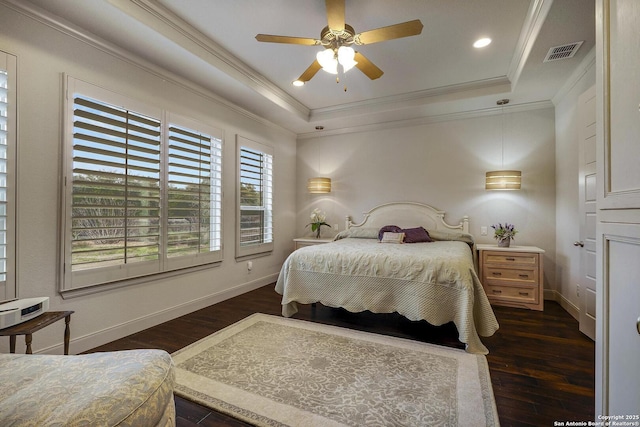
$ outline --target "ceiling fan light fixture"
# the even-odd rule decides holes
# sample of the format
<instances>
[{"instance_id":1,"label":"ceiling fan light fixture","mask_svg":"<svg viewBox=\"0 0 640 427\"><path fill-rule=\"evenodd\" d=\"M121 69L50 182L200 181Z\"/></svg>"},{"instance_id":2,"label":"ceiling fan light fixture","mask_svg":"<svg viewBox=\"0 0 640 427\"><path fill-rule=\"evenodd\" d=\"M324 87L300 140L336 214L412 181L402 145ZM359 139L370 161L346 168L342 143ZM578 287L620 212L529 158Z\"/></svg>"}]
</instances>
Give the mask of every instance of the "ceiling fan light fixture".
<instances>
[{"instance_id":1,"label":"ceiling fan light fixture","mask_svg":"<svg viewBox=\"0 0 640 427\"><path fill-rule=\"evenodd\" d=\"M336 82L339 83L344 74L355 66L371 80L379 79L385 73L360 52L355 52L350 45L366 45L396 39L420 35L424 26L419 19L372 29L364 32L356 33L355 29L345 22L345 6L346 0L325 0L327 21L328 25L321 30L319 39L304 37L298 37L264 34L257 34L255 38L260 42L280 43L310 46L322 46L322 51L316 53L316 58L300 77L300 81L306 82L313 78L320 69L332 74L338 75L339 66L341 66L340 75L336 77ZM343 89L346 91L346 84Z\"/></svg>"},{"instance_id":2,"label":"ceiling fan light fixture","mask_svg":"<svg viewBox=\"0 0 640 427\"><path fill-rule=\"evenodd\" d=\"M334 53L333 49L329 48L321 51L317 53L316 58L318 62L322 66L323 70L331 74L337 74L337 70L338 62Z\"/></svg>"},{"instance_id":3,"label":"ceiling fan light fixture","mask_svg":"<svg viewBox=\"0 0 640 427\"><path fill-rule=\"evenodd\" d=\"M346 46L341 46L338 50L337 54L338 58L338 62L343 66L343 71L346 72L353 68L357 63L354 59L355 55L355 52L353 48Z\"/></svg>"}]
</instances>

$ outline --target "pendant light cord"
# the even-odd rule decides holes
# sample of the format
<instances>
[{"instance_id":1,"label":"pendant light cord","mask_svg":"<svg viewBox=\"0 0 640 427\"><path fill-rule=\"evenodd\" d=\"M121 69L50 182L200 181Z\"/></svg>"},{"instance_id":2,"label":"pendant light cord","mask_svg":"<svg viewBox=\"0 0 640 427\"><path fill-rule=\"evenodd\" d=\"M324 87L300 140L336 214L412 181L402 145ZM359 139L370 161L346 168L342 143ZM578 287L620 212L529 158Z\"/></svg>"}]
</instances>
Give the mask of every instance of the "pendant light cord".
<instances>
[{"instance_id":1,"label":"pendant light cord","mask_svg":"<svg viewBox=\"0 0 640 427\"><path fill-rule=\"evenodd\" d=\"M504 107L508 102L509 104L509 99L504 99L498 100L497 103L501 108L501 167L504 171Z\"/></svg>"}]
</instances>

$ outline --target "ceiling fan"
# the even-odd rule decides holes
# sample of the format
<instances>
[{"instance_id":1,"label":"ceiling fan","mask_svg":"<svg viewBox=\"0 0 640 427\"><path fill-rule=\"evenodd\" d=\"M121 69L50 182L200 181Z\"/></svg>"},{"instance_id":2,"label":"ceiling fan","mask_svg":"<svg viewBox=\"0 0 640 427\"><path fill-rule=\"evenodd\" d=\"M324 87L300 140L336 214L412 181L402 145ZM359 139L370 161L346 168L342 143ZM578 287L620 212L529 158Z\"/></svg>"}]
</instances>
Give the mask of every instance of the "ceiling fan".
<instances>
[{"instance_id":1,"label":"ceiling fan","mask_svg":"<svg viewBox=\"0 0 640 427\"><path fill-rule=\"evenodd\" d=\"M300 86L312 79L318 71L322 69L332 74L339 74L339 64L343 73L355 66L368 77L373 80L382 76L384 72L359 52L355 51L351 46L370 44L393 39L406 37L420 34L424 25L418 19L358 33L349 25L345 23L345 0L325 0L328 24L321 32L320 39L262 34L256 35L256 39L260 42L295 44L314 46L322 46L326 49L317 53L316 59L293 84ZM339 82L339 75L335 81Z\"/></svg>"}]
</instances>

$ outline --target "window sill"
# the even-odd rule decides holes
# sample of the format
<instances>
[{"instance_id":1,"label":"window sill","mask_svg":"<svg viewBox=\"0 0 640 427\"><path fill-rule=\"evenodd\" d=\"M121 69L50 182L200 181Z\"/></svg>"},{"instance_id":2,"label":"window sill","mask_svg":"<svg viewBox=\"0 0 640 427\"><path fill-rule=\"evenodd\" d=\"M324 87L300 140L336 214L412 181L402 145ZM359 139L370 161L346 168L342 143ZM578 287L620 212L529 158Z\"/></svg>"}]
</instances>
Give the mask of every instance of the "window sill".
<instances>
[{"instance_id":1,"label":"window sill","mask_svg":"<svg viewBox=\"0 0 640 427\"><path fill-rule=\"evenodd\" d=\"M58 291L64 300L89 295L120 288L132 286L157 280L170 278L190 273L205 270L219 266L222 262L222 260L212 263L159 273L119 281L68 289L62 289Z\"/></svg>"}]
</instances>

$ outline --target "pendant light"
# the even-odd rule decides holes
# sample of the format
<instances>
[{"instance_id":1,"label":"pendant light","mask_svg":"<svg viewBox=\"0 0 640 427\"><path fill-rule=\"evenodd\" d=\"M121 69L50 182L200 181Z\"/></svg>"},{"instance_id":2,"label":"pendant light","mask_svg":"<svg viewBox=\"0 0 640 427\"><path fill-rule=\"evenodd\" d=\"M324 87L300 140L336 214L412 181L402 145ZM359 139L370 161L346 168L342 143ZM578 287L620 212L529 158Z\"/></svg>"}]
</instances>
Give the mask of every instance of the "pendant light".
<instances>
[{"instance_id":1,"label":"pendant light","mask_svg":"<svg viewBox=\"0 0 640 427\"><path fill-rule=\"evenodd\" d=\"M307 188L308 192L312 194L325 194L330 193L332 189L332 185L331 178L325 177L313 177L308 179ZM324 126L319 125L314 128L318 131L324 130ZM318 171L320 168L320 152L316 158L318 161Z\"/></svg>"},{"instance_id":2,"label":"pendant light","mask_svg":"<svg viewBox=\"0 0 640 427\"><path fill-rule=\"evenodd\" d=\"M331 192L331 179L326 177L315 177L308 179L308 183L307 188L309 193L316 194L325 194Z\"/></svg>"},{"instance_id":3,"label":"pendant light","mask_svg":"<svg viewBox=\"0 0 640 427\"><path fill-rule=\"evenodd\" d=\"M510 99L502 99L497 101L497 105L501 106L501 130L502 134L501 151L501 159L502 170L490 171L486 172L485 185L486 190L521 190L521 171L515 170L504 170L504 105L508 104Z\"/></svg>"}]
</instances>

